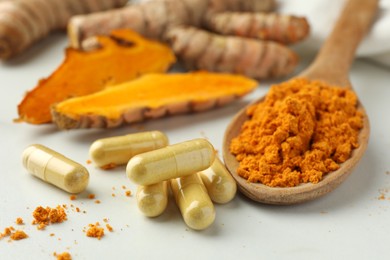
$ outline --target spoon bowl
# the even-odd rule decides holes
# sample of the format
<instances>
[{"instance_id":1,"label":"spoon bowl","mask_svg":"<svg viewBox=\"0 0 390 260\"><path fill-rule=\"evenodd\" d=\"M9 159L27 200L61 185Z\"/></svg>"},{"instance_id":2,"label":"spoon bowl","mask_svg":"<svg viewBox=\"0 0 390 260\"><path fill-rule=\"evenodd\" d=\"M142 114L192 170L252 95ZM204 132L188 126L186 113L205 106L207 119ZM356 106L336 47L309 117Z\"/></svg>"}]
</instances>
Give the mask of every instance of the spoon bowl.
<instances>
[{"instance_id":1,"label":"spoon bowl","mask_svg":"<svg viewBox=\"0 0 390 260\"><path fill-rule=\"evenodd\" d=\"M236 169L238 168L239 164L234 155L231 154L229 150L230 140L239 135L243 123L249 119L246 113L246 107L237 114L228 127L224 137L223 152L224 160L227 168L237 183L238 189L247 197L255 201L268 204L287 205L299 203L315 199L333 190L348 177L363 155L367 147L370 131L368 118L364 113L364 125L359 134L359 147L353 150L350 159L340 165L340 169L324 175L323 179L318 184L308 183L303 183L294 187L270 187L260 183L251 183L237 174ZM261 99L251 104L262 102L263 99Z\"/></svg>"},{"instance_id":2,"label":"spoon bowl","mask_svg":"<svg viewBox=\"0 0 390 260\"><path fill-rule=\"evenodd\" d=\"M338 170L325 174L322 180L318 184L308 183L303 183L294 187L270 187L260 183L252 183L238 175L236 171L239 165L234 155L230 154L230 146L231 140L239 135L243 123L249 119L246 113L246 107L239 111L228 126L225 132L223 144L223 155L226 166L237 183L239 190L246 196L255 201L268 204L287 205L299 203L315 199L332 191L348 177L363 155L367 147L370 130L368 117L361 103L358 101L358 109L363 112L363 120L364 124L359 134L359 147L353 150L350 159L341 164ZM369 28L373 18L378 8L378 0L349 0L343 10L333 30L311 65L298 76L312 80L318 80L328 84L352 89L348 76L350 67L354 59L355 52L361 40ZM264 97L259 99L250 105L262 102Z\"/></svg>"}]
</instances>

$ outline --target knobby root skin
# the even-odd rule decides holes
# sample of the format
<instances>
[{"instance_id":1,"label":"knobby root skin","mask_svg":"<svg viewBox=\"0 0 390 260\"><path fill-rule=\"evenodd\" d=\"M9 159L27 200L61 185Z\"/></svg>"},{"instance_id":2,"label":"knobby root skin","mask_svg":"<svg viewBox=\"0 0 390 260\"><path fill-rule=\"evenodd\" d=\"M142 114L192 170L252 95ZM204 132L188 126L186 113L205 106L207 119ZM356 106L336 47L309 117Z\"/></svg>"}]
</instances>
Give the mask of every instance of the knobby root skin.
<instances>
[{"instance_id":1,"label":"knobby root skin","mask_svg":"<svg viewBox=\"0 0 390 260\"><path fill-rule=\"evenodd\" d=\"M81 48L85 39L97 35L108 35L113 29L124 28L132 29L146 37L163 40L167 30L177 25L190 25L198 27L203 25L208 18L219 12L232 11L241 12L252 12L271 11L275 6L275 0L248 0L244 1L240 0L199 0L195 1L191 0L152 0L130 5L123 8L86 15L77 15L70 19L68 26L68 33L72 47Z\"/></svg>"},{"instance_id":2,"label":"knobby root skin","mask_svg":"<svg viewBox=\"0 0 390 260\"><path fill-rule=\"evenodd\" d=\"M69 21L68 32L73 48L89 48L94 45L89 39L97 34L107 34L112 30L119 27L131 29L147 37L159 40L169 44L186 68L193 70L206 70L216 72L238 73L257 79L271 78L285 76L294 70L298 62L297 54L281 44L291 44L304 39L309 34L309 26L305 18L271 13L266 13L275 7L275 0L197 0L150 0L115 10L87 15L76 16ZM223 35L213 34L203 30L198 30L194 28L205 28Z\"/></svg>"},{"instance_id":3,"label":"knobby root skin","mask_svg":"<svg viewBox=\"0 0 390 260\"><path fill-rule=\"evenodd\" d=\"M231 95L211 100L208 100L204 102L189 102L173 103L166 106L155 108L150 108L144 107L134 108L125 112L121 117L112 119L99 115L95 115L91 114L87 115L83 115L77 118L73 118L67 115L59 113L54 109L52 109L52 116L53 120L59 129L65 130L66 129L100 128L115 128L127 124L141 122L150 119L154 119L174 115L189 113L202 112L226 105L241 97Z\"/></svg>"},{"instance_id":4,"label":"knobby root skin","mask_svg":"<svg viewBox=\"0 0 390 260\"><path fill-rule=\"evenodd\" d=\"M307 20L303 17L272 13L250 13L228 12L213 15L207 22L207 27L212 31L225 35L231 35L274 41L284 44L292 44L301 41L307 37L309 33L309 25Z\"/></svg>"},{"instance_id":5,"label":"knobby root skin","mask_svg":"<svg viewBox=\"0 0 390 260\"><path fill-rule=\"evenodd\" d=\"M176 55L189 70L205 70L217 72L222 72L242 74L253 78L260 79L285 76L293 71L298 62L298 56L291 50L285 46L274 42L256 40L247 38L232 36L222 36L192 27L178 26L170 30L167 37L173 50Z\"/></svg>"},{"instance_id":6,"label":"knobby root skin","mask_svg":"<svg viewBox=\"0 0 390 260\"><path fill-rule=\"evenodd\" d=\"M54 30L66 29L66 26L71 16L78 14L84 14L101 11L124 6L129 0L107 0L103 1L89 0L14 0L10 1L0 1L0 59L9 59L20 53L29 47L35 42L41 39Z\"/></svg>"}]
</instances>

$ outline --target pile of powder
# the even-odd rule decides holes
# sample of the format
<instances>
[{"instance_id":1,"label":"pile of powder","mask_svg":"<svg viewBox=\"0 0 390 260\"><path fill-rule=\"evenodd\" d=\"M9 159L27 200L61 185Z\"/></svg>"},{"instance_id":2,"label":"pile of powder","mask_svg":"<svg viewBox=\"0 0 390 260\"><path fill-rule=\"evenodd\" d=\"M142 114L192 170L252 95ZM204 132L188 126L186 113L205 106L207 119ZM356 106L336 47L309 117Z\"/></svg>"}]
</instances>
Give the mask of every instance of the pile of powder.
<instances>
[{"instance_id":1,"label":"pile of powder","mask_svg":"<svg viewBox=\"0 0 390 260\"><path fill-rule=\"evenodd\" d=\"M360 130L363 126L363 113L357 109L358 100L354 92L348 89L334 86L329 86L323 83L302 78L297 78L272 87L262 103L255 104L248 108L247 113L249 118L243 125L239 136L233 139L230 145L230 150L239 162L238 174L250 182L258 182L273 187L290 187L309 182L318 183L326 173L339 169L339 164L346 161L351 156L352 150L359 146L358 137Z\"/></svg>"}]
</instances>

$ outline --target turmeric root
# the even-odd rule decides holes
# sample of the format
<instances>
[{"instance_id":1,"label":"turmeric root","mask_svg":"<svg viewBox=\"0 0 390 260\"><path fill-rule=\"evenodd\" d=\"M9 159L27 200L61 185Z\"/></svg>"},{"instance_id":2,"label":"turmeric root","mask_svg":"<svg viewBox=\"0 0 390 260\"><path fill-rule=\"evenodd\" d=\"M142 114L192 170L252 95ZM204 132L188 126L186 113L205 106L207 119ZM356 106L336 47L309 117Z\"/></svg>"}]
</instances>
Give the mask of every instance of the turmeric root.
<instances>
[{"instance_id":1,"label":"turmeric root","mask_svg":"<svg viewBox=\"0 0 390 260\"><path fill-rule=\"evenodd\" d=\"M97 35L107 35L113 30L119 28L126 28L131 29L145 36L150 38L163 40L167 30L177 25L190 25L198 27L203 26L204 21L217 12L230 11L249 11L253 12L268 11L274 8L275 4L275 0L198 0L151 0L135 4L129 5L119 9L87 15L78 15L71 18L68 25L68 34L72 46L76 48L82 47L82 42L88 38Z\"/></svg>"},{"instance_id":2,"label":"turmeric root","mask_svg":"<svg viewBox=\"0 0 390 260\"><path fill-rule=\"evenodd\" d=\"M302 40L309 34L309 25L306 18L302 17L272 13L250 13L228 12L223 13L219 13L212 16L207 22L207 27L212 31L225 35L232 35L274 41L284 44L292 44Z\"/></svg>"},{"instance_id":3,"label":"turmeric root","mask_svg":"<svg viewBox=\"0 0 390 260\"><path fill-rule=\"evenodd\" d=\"M286 44L294 43L303 39L309 34L309 27L305 18L263 13L273 9L275 5L274 0L167 0L150 0L136 5L131 5L114 10L87 15L79 15L72 18L68 26L68 34L72 45L76 48L86 48L88 39L97 34L106 34L115 28L130 28L148 37L166 42L171 45L175 52L187 68L226 72L227 73L237 73L256 78L263 78L283 76L293 71L297 64L297 57L292 51L282 46L267 41L275 41ZM234 38L214 35L193 28L204 28L222 34L238 36ZM247 37L264 40L268 42L258 42L247 40ZM195 59L196 54L202 56ZM243 57L238 57L243 53Z\"/></svg>"},{"instance_id":4,"label":"turmeric root","mask_svg":"<svg viewBox=\"0 0 390 260\"><path fill-rule=\"evenodd\" d=\"M239 75L221 74L202 72L180 74L146 74L137 79L119 85L90 95L68 99L52 107L53 120L60 129L83 128L110 128L117 127L123 124L137 122L148 119L184 113L203 111L224 105L250 92L257 86L257 82L248 78Z\"/></svg>"},{"instance_id":5,"label":"turmeric root","mask_svg":"<svg viewBox=\"0 0 390 260\"><path fill-rule=\"evenodd\" d=\"M292 72L298 61L296 54L283 45L273 42L261 41L245 38L232 36L224 37L191 27L175 27L169 31L168 39L173 50L178 57L189 70L197 69L220 72L227 72L241 74L254 78L266 78L282 76Z\"/></svg>"},{"instance_id":6,"label":"turmeric root","mask_svg":"<svg viewBox=\"0 0 390 260\"><path fill-rule=\"evenodd\" d=\"M25 96L23 100L18 107L20 120L33 124L39 124L51 122L50 106L67 98L85 95L99 91L107 87L121 83L132 79L144 73L157 72L165 72L175 60L175 56L169 48L160 43L147 40L134 32L127 30L118 30L113 32L109 37L96 37L101 48L90 52L86 52L70 48L66 49L66 58L60 67L51 75L46 79L41 80L35 88Z\"/></svg>"},{"instance_id":7,"label":"turmeric root","mask_svg":"<svg viewBox=\"0 0 390 260\"><path fill-rule=\"evenodd\" d=\"M41 39L52 31L60 29L65 29L70 17L77 14L82 14L106 10L124 6L129 0L40 0L39 0L12 0L0 2L0 59L8 59L23 51L35 42Z\"/></svg>"}]
</instances>

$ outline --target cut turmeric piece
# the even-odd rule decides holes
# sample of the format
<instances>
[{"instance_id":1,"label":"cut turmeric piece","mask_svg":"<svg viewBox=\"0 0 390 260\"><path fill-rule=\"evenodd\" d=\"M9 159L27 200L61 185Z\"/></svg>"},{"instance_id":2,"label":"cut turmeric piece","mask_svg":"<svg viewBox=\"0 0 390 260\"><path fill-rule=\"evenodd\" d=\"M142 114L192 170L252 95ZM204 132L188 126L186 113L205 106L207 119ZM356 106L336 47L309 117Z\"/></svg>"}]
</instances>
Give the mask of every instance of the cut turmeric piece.
<instances>
[{"instance_id":1,"label":"cut turmeric piece","mask_svg":"<svg viewBox=\"0 0 390 260\"><path fill-rule=\"evenodd\" d=\"M60 129L85 128L110 128L117 127L123 124L137 122L149 119L178 114L203 111L224 105L254 90L258 83L254 80L238 75L201 72L192 72L194 73L160 74L156 73L144 75L138 79L121 84L113 88L108 88L102 91L86 96L66 100L54 106L52 110L53 120Z\"/></svg>"},{"instance_id":2,"label":"cut turmeric piece","mask_svg":"<svg viewBox=\"0 0 390 260\"><path fill-rule=\"evenodd\" d=\"M56 71L46 79L42 79L34 89L26 95L18 107L19 116L21 121L27 122L33 124L51 123L50 107L54 104L62 101L68 98L86 95L99 91L107 87L131 80L145 73L156 72L165 72L175 61L175 57L171 50L163 44L146 39L134 32L129 30L117 30L112 32L110 36L100 36L96 38L99 48L91 51L82 51L71 48L66 48L66 56L64 61Z\"/></svg>"}]
</instances>

